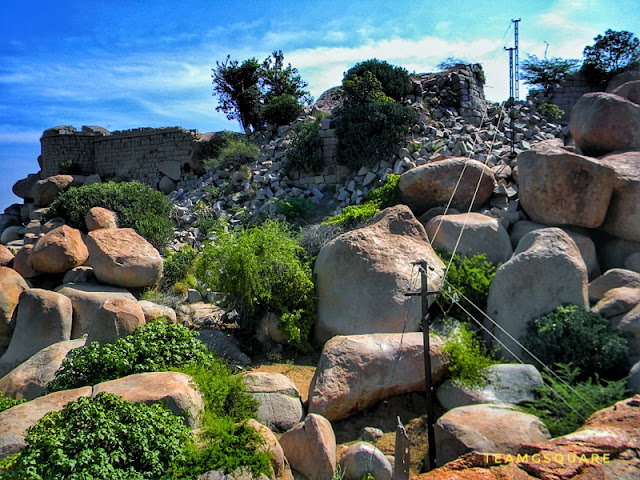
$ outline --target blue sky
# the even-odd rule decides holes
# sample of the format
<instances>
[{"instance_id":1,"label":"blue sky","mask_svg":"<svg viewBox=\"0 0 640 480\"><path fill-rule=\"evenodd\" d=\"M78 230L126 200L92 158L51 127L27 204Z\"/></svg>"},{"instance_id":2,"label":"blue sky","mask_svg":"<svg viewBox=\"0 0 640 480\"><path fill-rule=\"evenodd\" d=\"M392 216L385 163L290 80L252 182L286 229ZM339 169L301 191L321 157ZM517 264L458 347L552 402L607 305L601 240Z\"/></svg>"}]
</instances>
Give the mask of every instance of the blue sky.
<instances>
[{"instance_id":1,"label":"blue sky","mask_svg":"<svg viewBox=\"0 0 640 480\"><path fill-rule=\"evenodd\" d=\"M520 18L520 60L532 53L542 58L548 41L548 57L581 58L584 46L593 44L593 37L609 28L640 33L640 15L636 0L565 0L507 1L451 0L447 1L275 0L146 1L138 0L50 1L0 0L0 212L9 204L21 201L9 191L16 181L38 171L39 139L45 129L58 125L100 125L112 131L140 127L180 126L205 132L239 128L214 109L218 103L212 95L211 69L229 54L238 61L253 57L262 60L274 50L283 50L286 61L298 68L314 97L341 82L343 73L357 62L376 57L415 72L433 71L438 63L451 55L483 64L487 76L486 97L497 102L508 97L508 54L502 49L513 45L513 19Z\"/></svg>"}]
</instances>

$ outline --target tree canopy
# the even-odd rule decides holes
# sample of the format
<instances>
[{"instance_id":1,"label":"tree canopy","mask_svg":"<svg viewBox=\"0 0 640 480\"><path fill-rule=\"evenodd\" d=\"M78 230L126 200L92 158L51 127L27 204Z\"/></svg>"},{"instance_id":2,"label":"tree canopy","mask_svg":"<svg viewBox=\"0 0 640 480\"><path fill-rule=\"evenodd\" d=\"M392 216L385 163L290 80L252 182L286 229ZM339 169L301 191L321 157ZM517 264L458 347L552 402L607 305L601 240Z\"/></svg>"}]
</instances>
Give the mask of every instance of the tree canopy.
<instances>
[{"instance_id":1,"label":"tree canopy","mask_svg":"<svg viewBox=\"0 0 640 480\"><path fill-rule=\"evenodd\" d=\"M539 59L534 55L528 55L527 59L523 61L521 78L528 84L542 89L548 91L556 84L561 82L565 77L576 71L579 61L574 59L564 59L555 57L550 59Z\"/></svg>"},{"instance_id":2,"label":"tree canopy","mask_svg":"<svg viewBox=\"0 0 640 480\"><path fill-rule=\"evenodd\" d=\"M636 68L640 68L640 41L633 33L626 31L614 31L608 28L604 35L599 35L594 38L595 44L585 47L583 53L584 58L583 71L592 82L596 84L605 84L616 75L624 71Z\"/></svg>"}]
</instances>

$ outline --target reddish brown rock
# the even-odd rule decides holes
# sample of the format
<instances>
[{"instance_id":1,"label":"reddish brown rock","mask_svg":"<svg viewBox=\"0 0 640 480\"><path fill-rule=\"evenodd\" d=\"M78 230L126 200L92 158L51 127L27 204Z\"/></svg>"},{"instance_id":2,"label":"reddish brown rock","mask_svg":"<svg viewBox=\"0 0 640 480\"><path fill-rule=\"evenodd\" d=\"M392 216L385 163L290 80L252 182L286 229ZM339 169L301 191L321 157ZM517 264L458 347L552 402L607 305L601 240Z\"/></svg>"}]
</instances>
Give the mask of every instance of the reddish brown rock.
<instances>
[{"instance_id":1,"label":"reddish brown rock","mask_svg":"<svg viewBox=\"0 0 640 480\"><path fill-rule=\"evenodd\" d=\"M618 150L635 150L640 149L640 106L627 99L611 93L597 92L585 94L581 97L571 110L570 121L571 135L584 154L590 156L600 156Z\"/></svg>"},{"instance_id":2,"label":"reddish brown rock","mask_svg":"<svg viewBox=\"0 0 640 480\"><path fill-rule=\"evenodd\" d=\"M604 222L614 189L615 175L613 168L603 165L592 159L568 151L560 147L554 142L541 142L532 148L518 155L518 168L520 173L518 185L521 205L533 221L549 226L571 225L592 228L598 227Z\"/></svg>"},{"instance_id":3,"label":"reddish brown rock","mask_svg":"<svg viewBox=\"0 0 640 480\"><path fill-rule=\"evenodd\" d=\"M62 273L82 264L88 259L88 251L81 234L79 230L64 225L50 231L40 238L31 251L30 256L30 261L33 268L41 272L48 273Z\"/></svg>"},{"instance_id":4,"label":"reddish brown rock","mask_svg":"<svg viewBox=\"0 0 640 480\"><path fill-rule=\"evenodd\" d=\"M489 199L493 192L495 181L494 175L491 169L482 163L475 160L455 157L415 167L402 174L399 181L399 187L404 203L409 206L416 216L420 216L431 208L446 205L456 190L451 203L451 208L467 211L471 203L479 181L480 183L474 202L475 206L481 205ZM460 178L459 186L455 190L455 186Z\"/></svg>"},{"instance_id":5,"label":"reddish brown rock","mask_svg":"<svg viewBox=\"0 0 640 480\"><path fill-rule=\"evenodd\" d=\"M265 442L261 448L269 454L271 458L271 464L276 480L293 480L290 468L289 463L285 456L282 448L273 432L266 426L253 419L247 420L247 425L257 431L260 436Z\"/></svg>"},{"instance_id":6,"label":"reddish brown rock","mask_svg":"<svg viewBox=\"0 0 640 480\"><path fill-rule=\"evenodd\" d=\"M31 264L30 257L30 253L34 245L24 245L16 254L14 258L13 269L26 279L32 278L37 276L42 273L33 268Z\"/></svg>"},{"instance_id":7,"label":"reddish brown rock","mask_svg":"<svg viewBox=\"0 0 640 480\"><path fill-rule=\"evenodd\" d=\"M0 356L5 352L9 344L14 328L13 316L21 295L23 291L27 290L29 287L22 276L14 270L6 267L0 267Z\"/></svg>"},{"instance_id":8,"label":"reddish brown rock","mask_svg":"<svg viewBox=\"0 0 640 480\"><path fill-rule=\"evenodd\" d=\"M0 244L0 267L5 267L9 265L9 264L13 259L14 258L14 254L6 247L5 246Z\"/></svg>"},{"instance_id":9,"label":"reddish brown rock","mask_svg":"<svg viewBox=\"0 0 640 480\"><path fill-rule=\"evenodd\" d=\"M69 188L73 182L73 176L69 175L55 175L42 180L37 181L33 188L34 204L37 206L45 206L51 204L58 194Z\"/></svg>"},{"instance_id":10,"label":"reddish brown rock","mask_svg":"<svg viewBox=\"0 0 640 480\"><path fill-rule=\"evenodd\" d=\"M39 174L29 174L27 177L16 182L12 188L12 192L17 196L23 199L28 200L33 199L34 195L34 188L37 182L41 180Z\"/></svg>"},{"instance_id":11,"label":"reddish brown rock","mask_svg":"<svg viewBox=\"0 0 640 480\"><path fill-rule=\"evenodd\" d=\"M636 104L640 104L640 80L636 80L625 83L614 89L610 93L623 97L627 99Z\"/></svg>"},{"instance_id":12,"label":"reddish brown rock","mask_svg":"<svg viewBox=\"0 0 640 480\"><path fill-rule=\"evenodd\" d=\"M86 242L90 255L87 263L94 268L94 272L97 278L102 282L114 285L133 288L149 286L158 282L162 273L163 260L158 251L148 242L131 228L121 228L117 229L101 229L92 231L87 235Z\"/></svg>"},{"instance_id":13,"label":"reddish brown rock","mask_svg":"<svg viewBox=\"0 0 640 480\"><path fill-rule=\"evenodd\" d=\"M118 228L118 217L116 213L110 210L100 207L92 207L87 213L85 217L85 223L89 232L90 231L106 228Z\"/></svg>"}]
</instances>

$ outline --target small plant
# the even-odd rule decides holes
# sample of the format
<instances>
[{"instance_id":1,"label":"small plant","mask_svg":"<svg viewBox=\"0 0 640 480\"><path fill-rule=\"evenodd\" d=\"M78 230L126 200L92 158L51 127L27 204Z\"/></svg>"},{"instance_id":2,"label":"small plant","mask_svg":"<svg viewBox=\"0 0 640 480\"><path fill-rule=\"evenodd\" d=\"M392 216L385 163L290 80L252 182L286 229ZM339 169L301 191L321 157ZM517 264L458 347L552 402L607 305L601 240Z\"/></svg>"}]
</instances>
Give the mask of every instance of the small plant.
<instances>
[{"instance_id":1,"label":"small plant","mask_svg":"<svg viewBox=\"0 0 640 480\"><path fill-rule=\"evenodd\" d=\"M24 403L25 401L24 399L18 400L8 396L5 396L1 391L0 393L0 412L1 412L8 409L20 404Z\"/></svg>"},{"instance_id":2,"label":"small plant","mask_svg":"<svg viewBox=\"0 0 640 480\"><path fill-rule=\"evenodd\" d=\"M168 325L158 322L152 322L136 329L133 334L118 339L115 343L101 345L97 342L93 342L87 346L72 350L64 360L54 379L47 387L47 393L101 383L105 381L123 377L135 373L163 371L193 363L204 363L219 362L188 328L180 324Z\"/></svg>"},{"instance_id":3,"label":"small plant","mask_svg":"<svg viewBox=\"0 0 640 480\"><path fill-rule=\"evenodd\" d=\"M82 173L82 168L77 164L70 159L66 159L68 160L61 161L58 166L61 174L73 175Z\"/></svg>"},{"instance_id":4,"label":"small plant","mask_svg":"<svg viewBox=\"0 0 640 480\"><path fill-rule=\"evenodd\" d=\"M70 226L86 232L85 217L89 210L93 207L99 206L114 211L118 216L121 227L133 228L142 236L157 248L164 246L173 235L173 226L170 216L173 206L165 195L139 182L123 182L119 183L107 182L72 188L58 195L41 217L42 224L55 217L62 217Z\"/></svg>"},{"instance_id":5,"label":"small plant","mask_svg":"<svg viewBox=\"0 0 640 480\"><path fill-rule=\"evenodd\" d=\"M294 134L288 149L284 166L284 171L287 173L295 171L299 172L314 173L319 171L323 168L324 164L322 149L322 140L319 134L318 121L305 121L296 123L294 130Z\"/></svg>"},{"instance_id":6,"label":"small plant","mask_svg":"<svg viewBox=\"0 0 640 480\"><path fill-rule=\"evenodd\" d=\"M289 221L302 220L307 219L317 211L317 205L303 197L291 197L293 198L278 200L276 202L276 213L284 215Z\"/></svg>"},{"instance_id":7,"label":"small plant","mask_svg":"<svg viewBox=\"0 0 640 480\"><path fill-rule=\"evenodd\" d=\"M273 220L267 220L261 225L237 231L227 231L221 228L217 233L216 242L205 247L196 264L196 278L213 291L223 292L226 296L228 307L236 309L240 314L245 327L252 332L260 316L269 311L281 315L287 313L295 315L295 311L314 312L314 287L310 268L304 257L305 253L294 237L287 225ZM305 331L304 324L300 324L300 332ZM295 339L289 337L290 341L296 343Z\"/></svg>"},{"instance_id":8,"label":"small plant","mask_svg":"<svg viewBox=\"0 0 640 480\"><path fill-rule=\"evenodd\" d=\"M541 114L547 118L555 121L560 120L565 113L565 111L561 109L555 104L544 103L539 106L538 110Z\"/></svg>"},{"instance_id":9,"label":"small plant","mask_svg":"<svg viewBox=\"0 0 640 480\"><path fill-rule=\"evenodd\" d=\"M206 170L216 170L218 169L229 170L243 166L256 161L260 155L260 151L257 145L256 145L242 136L241 138L228 140L225 146L220 151L217 157L204 161Z\"/></svg>"},{"instance_id":10,"label":"small plant","mask_svg":"<svg viewBox=\"0 0 640 480\"><path fill-rule=\"evenodd\" d=\"M491 283L495 275L497 266L486 260L486 255L480 254L471 257L454 254L447 275L446 281L441 288L442 293L437 299L437 304L443 315L451 316L459 320L473 320L464 312L463 308L475 316L479 313L473 304L485 312ZM438 255L445 264L449 265L451 254L439 250ZM468 300L462 298L463 294Z\"/></svg>"},{"instance_id":11,"label":"small plant","mask_svg":"<svg viewBox=\"0 0 640 480\"><path fill-rule=\"evenodd\" d=\"M198 254L197 250L190 246L186 245L177 251L170 252L164 260L161 286L165 291L178 282L184 282L188 275L193 273L194 265Z\"/></svg>"},{"instance_id":12,"label":"small plant","mask_svg":"<svg viewBox=\"0 0 640 480\"><path fill-rule=\"evenodd\" d=\"M582 374L578 379L583 380L590 376L597 375L606 379L617 379L621 377L622 372L626 372L629 355L629 348L626 338L611 327L609 321L601 315L573 305L559 307L550 313L531 320L527 324L525 336L520 339L523 345L547 365L562 364L571 364L579 369Z\"/></svg>"},{"instance_id":13,"label":"small plant","mask_svg":"<svg viewBox=\"0 0 640 480\"><path fill-rule=\"evenodd\" d=\"M618 401L623 400L629 393L626 386L626 379L615 381L600 380L597 376L578 383L577 379L581 376L579 368L557 363L554 367L559 379L545 371L541 372L546 385L537 389L538 398L523 408L523 410L540 418L546 425L553 437L561 436L573 432L582 426L585 420L596 411L607 407Z\"/></svg>"},{"instance_id":14,"label":"small plant","mask_svg":"<svg viewBox=\"0 0 640 480\"><path fill-rule=\"evenodd\" d=\"M172 462L184 462L187 445L193 442L192 435L181 419L159 404L150 405L125 401L115 395L103 392L94 397L83 397L68 403L60 412L50 412L36 424L28 429L25 439L26 446L17 454L4 460L1 465L2 479L81 479L88 478L129 479L138 480L159 478Z\"/></svg>"},{"instance_id":15,"label":"small plant","mask_svg":"<svg viewBox=\"0 0 640 480\"><path fill-rule=\"evenodd\" d=\"M488 375L485 368L498 363L491 351L487 350L483 343L467 325L462 323L454 327L452 323L447 325L445 331L444 352L449 358L449 372L452 380L456 383L469 388L480 387L484 385L488 379Z\"/></svg>"}]
</instances>

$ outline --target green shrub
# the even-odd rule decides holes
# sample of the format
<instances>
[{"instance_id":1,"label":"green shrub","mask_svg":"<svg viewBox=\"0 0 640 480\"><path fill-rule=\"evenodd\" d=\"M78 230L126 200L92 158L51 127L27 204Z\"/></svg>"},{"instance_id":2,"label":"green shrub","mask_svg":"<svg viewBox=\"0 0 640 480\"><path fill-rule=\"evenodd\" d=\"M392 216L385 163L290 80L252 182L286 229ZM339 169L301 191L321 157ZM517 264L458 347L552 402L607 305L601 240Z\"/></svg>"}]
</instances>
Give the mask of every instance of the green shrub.
<instances>
[{"instance_id":1,"label":"green shrub","mask_svg":"<svg viewBox=\"0 0 640 480\"><path fill-rule=\"evenodd\" d=\"M269 124L279 126L284 125L288 125L297 119L297 117L304 113L304 108L293 95L283 94L270 99L262 108L261 113L264 120Z\"/></svg>"},{"instance_id":2,"label":"green shrub","mask_svg":"<svg viewBox=\"0 0 640 480\"><path fill-rule=\"evenodd\" d=\"M303 197L294 197L286 199L278 199L276 202L276 213L284 215L286 219L290 221L307 219L317 211L317 205L311 201Z\"/></svg>"},{"instance_id":3,"label":"green shrub","mask_svg":"<svg viewBox=\"0 0 640 480\"><path fill-rule=\"evenodd\" d=\"M185 461L186 445L193 441L191 433L181 420L159 404L149 405L125 401L114 395L102 391L95 398L83 397L68 403L60 412L50 412L36 424L28 429L25 440L26 446L18 454L3 461L2 479L26 479L41 480L97 478L131 480L152 479L160 477L171 463Z\"/></svg>"},{"instance_id":4,"label":"green shrub","mask_svg":"<svg viewBox=\"0 0 640 480\"><path fill-rule=\"evenodd\" d=\"M527 324L525 336L520 339L523 345L547 365L570 363L582 372L580 380L596 374L604 379L619 379L622 373L628 371L629 346L624 336L612 328L608 320L598 313L589 311L574 305L557 307L553 312L531 320Z\"/></svg>"},{"instance_id":5,"label":"green shrub","mask_svg":"<svg viewBox=\"0 0 640 480\"><path fill-rule=\"evenodd\" d=\"M110 182L74 187L58 195L41 217L43 223L55 217L62 217L70 226L86 232L85 217L91 208L98 206L114 211L118 216L121 227L132 228L156 247L163 247L173 235L173 227L171 219L172 204L163 194L139 182L130 182L114 183Z\"/></svg>"},{"instance_id":6,"label":"green shrub","mask_svg":"<svg viewBox=\"0 0 640 480\"><path fill-rule=\"evenodd\" d=\"M465 324L459 324L454 327L452 323L446 326L444 344L444 351L450 360L449 369L450 377L457 384L470 388L482 386L485 384L488 378L485 368L498 363L491 351L487 350L483 343L471 329Z\"/></svg>"},{"instance_id":7,"label":"green shrub","mask_svg":"<svg viewBox=\"0 0 640 480\"><path fill-rule=\"evenodd\" d=\"M542 375L545 382L544 386L537 389L538 398L522 409L540 418L545 424L554 437L565 435L574 431L581 427L586 419L596 411L607 407L618 401L623 400L629 393L626 386L626 379L615 381L601 381L597 376L581 382L575 381L581 376L579 368L561 364L555 365L556 373L561 380L542 370Z\"/></svg>"},{"instance_id":8,"label":"green shrub","mask_svg":"<svg viewBox=\"0 0 640 480\"><path fill-rule=\"evenodd\" d=\"M322 224L324 225L336 225L340 224L351 228L364 223L372 218L377 213L384 209L400 203L400 196L399 183L400 175L390 174L387 178L387 182L382 186L372 190L365 196L366 202L360 205L354 205L345 207L340 214L331 217Z\"/></svg>"},{"instance_id":9,"label":"green shrub","mask_svg":"<svg viewBox=\"0 0 640 480\"><path fill-rule=\"evenodd\" d=\"M84 347L72 350L64 360L54 379L47 387L47 393L95 384L137 373L163 371L193 363L202 363L217 362L207 348L197 337L195 332L180 324L167 325L160 322L152 322L136 329L133 334L118 339L115 343L101 345L95 341Z\"/></svg>"},{"instance_id":10,"label":"green shrub","mask_svg":"<svg viewBox=\"0 0 640 480\"><path fill-rule=\"evenodd\" d=\"M228 307L236 309L240 314L244 326L252 330L260 316L269 311L279 314L294 313L298 310L309 312L314 311L314 288L310 266L304 260L304 251L293 236L287 225L273 220L267 220L264 224L239 231L226 231L222 228L218 231L215 244L207 245L196 263L196 278L212 290L225 293L227 299Z\"/></svg>"},{"instance_id":11,"label":"green shrub","mask_svg":"<svg viewBox=\"0 0 640 480\"><path fill-rule=\"evenodd\" d=\"M376 102L344 109L337 123L336 134L338 139L337 154L337 161L355 171L364 166L371 167L380 161L390 159L400 146L409 132L409 126L415 122L417 113L411 108L395 103L382 103Z\"/></svg>"},{"instance_id":12,"label":"green shrub","mask_svg":"<svg viewBox=\"0 0 640 480\"><path fill-rule=\"evenodd\" d=\"M402 100L403 97L412 91L413 86L409 75L406 69L388 63L374 58L358 63L348 70L342 82L352 80L356 77L363 77L366 72L371 72L376 79L380 82L382 89L385 95L397 101Z\"/></svg>"},{"instance_id":13,"label":"green shrub","mask_svg":"<svg viewBox=\"0 0 640 480\"><path fill-rule=\"evenodd\" d=\"M178 282L182 282L193 272L195 261L199 252L189 245L185 245L180 250L170 252L164 260L162 279L162 288L166 290Z\"/></svg>"},{"instance_id":14,"label":"green shrub","mask_svg":"<svg viewBox=\"0 0 640 480\"><path fill-rule=\"evenodd\" d=\"M230 139L220 151L217 157L205 161L205 168L209 170L221 169L230 170L256 161L260 156L260 152L259 147L244 137L235 139Z\"/></svg>"},{"instance_id":15,"label":"green shrub","mask_svg":"<svg viewBox=\"0 0 640 480\"><path fill-rule=\"evenodd\" d=\"M538 111L544 116L549 119L554 120L560 120L564 114L566 112L554 104L545 103L538 106Z\"/></svg>"},{"instance_id":16,"label":"green shrub","mask_svg":"<svg viewBox=\"0 0 640 480\"><path fill-rule=\"evenodd\" d=\"M441 288L442 293L437 299L437 304L442 314L451 316L459 320L471 320L461 307L467 310L476 317L480 314L473 304L485 311L491 283L495 275L497 266L487 261L484 253L469 257L456 254L453 258L447 274L447 281ZM450 253L438 251L438 255L447 266L451 257ZM462 299L463 294L468 300Z\"/></svg>"},{"instance_id":17,"label":"green shrub","mask_svg":"<svg viewBox=\"0 0 640 480\"><path fill-rule=\"evenodd\" d=\"M366 71L363 75L354 76L343 80L342 87L338 95L343 101L343 106L348 107L363 105L374 102L391 103L395 100L385 94L381 82L370 71Z\"/></svg>"},{"instance_id":18,"label":"green shrub","mask_svg":"<svg viewBox=\"0 0 640 480\"><path fill-rule=\"evenodd\" d=\"M318 121L305 121L296 123L294 130L294 134L290 144L287 150L285 162L283 166L285 173L296 172L316 173L322 169L324 165L322 149L322 141L319 134Z\"/></svg>"},{"instance_id":19,"label":"green shrub","mask_svg":"<svg viewBox=\"0 0 640 480\"><path fill-rule=\"evenodd\" d=\"M0 394L0 412L1 412L8 409L25 402L24 398L21 400L17 400L11 397L7 396L5 396L1 391Z\"/></svg>"}]
</instances>

